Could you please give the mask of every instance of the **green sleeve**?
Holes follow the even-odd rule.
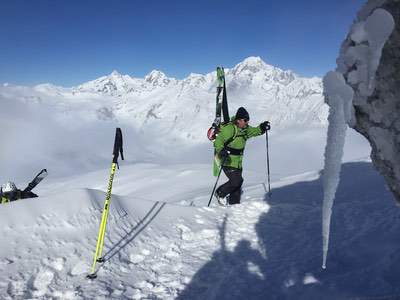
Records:
[[[217,153],[218,153],[223,149],[226,142],[234,136],[234,129],[232,125],[228,126],[226,126],[221,128],[221,130],[218,134],[214,142],[214,147]]]
[[[249,126],[247,128],[247,132],[246,134],[247,138],[255,137],[263,134],[260,127],[259,126],[255,127]]]

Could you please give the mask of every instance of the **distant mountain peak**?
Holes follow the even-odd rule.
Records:
[[[203,77],[204,75],[203,74],[195,73],[190,73],[188,77],[189,78],[194,78]]]
[[[234,74],[238,74],[242,72],[247,71],[254,73],[256,73],[262,71],[271,71],[275,68],[274,67],[265,63],[260,57],[250,56],[238,64],[233,68],[233,72]]]
[[[260,58],[262,57],[256,56],[250,56],[243,60],[242,64],[249,65],[260,66],[258,65],[264,66],[268,65]]]
[[[145,76],[145,78],[144,78],[146,82],[150,83],[155,86],[164,86],[168,84],[171,80],[161,71],[157,70],[152,70],[150,73]]]
[[[121,74],[116,70],[113,70],[109,76],[116,77],[120,77],[123,75]]]
[[[168,77],[161,71],[157,70],[153,70],[145,76],[145,81],[149,82],[153,82],[163,78],[164,78]]]

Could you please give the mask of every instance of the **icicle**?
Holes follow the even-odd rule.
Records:
[[[347,126],[345,117],[351,115],[347,110],[352,106],[348,103],[351,103],[353,98],[353,90],[346,84],[342,74],[335,72],[329,72],[324,78],[324,82],[325,100],[330,107],[329,115],[328,119],[329,123],[328,127],[327,142],[325,150],[325,162],[323,180],[324,197],[323,201],[322,222],[323,250],[323,259],[322,268],[325,269],[329,244],[330,227],[333,203],[339,182],[342,156],[345,140]]]

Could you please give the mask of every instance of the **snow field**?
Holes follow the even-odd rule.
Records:
[[[3,231],[0,263],[1,281],[0,295],[5,299],[27,298],[40,299],[95,299],[112,298],[141,299],[145,298],[158,299],[174,299],[189,282],[199,268],[207,262],[215,251],[221,247],[222,241],[227,250],[233,250],[240,240],[247,239],[253,247],[259,247],[254,228],[260,214],[268,210],[267,203],[259,201],[247,201],[244,207],[193,207],[139,199],[132,196],[112,196],[111,208],[107,229],[104,253],[107,262],[100,265],[98,277],[95,281],[87,281],[85,276],[89,272],[96,244],[97,234],[105,193],[94,189],[76,189],[56,195],[53,186],[46,196],[13,203],[0,209],[0,220]],[[254,191],[259,193],[263,189],[255,187],[252,192],[244,197],[253,200]],[[185,170],[180,173],[180,177],[188,176],[194,172]],[[147,172],[159,172],[149,164]],[[124,176],[121,176],[120,188],[124,191]],[[252,272],[257,273],[257,267],[249,265]],[[155,180],[152,184],[162,184],[163,180]],[[186,197],[190,197],[190,190],[186,187]],[[57,187],[62,191],[63,182]],[[46,184],[42,190],[46,194]],[[224,236],[220,235],[224,226]],[[203,199],[209,198],[205,194]]]
[[[117,172],[114,183],[117,193],[113,193],[103,255],[106,261],[98,266],[97,280],[86,279],[92,263],[105,193],[108,170],[63,179],[43,182],[40,198],[18,201],[0,207],[0,299],[265,299],[266,294],[272,299],[339,299],[351,297],[392,295],[399,295],[397,271],[400,261],[396,246],[400,218],[389,191],[385,190],[382,179],[373,171],[369,163],[359,161],[345,166],[342,171],[333,218],[329,265],[327,271],[321,271],[321,222],[322,180],[316,171],[274,180],[272,199],[266,198],[265,186],[257,182],[260,174],[248,174],[242,198],[244,203],[233,207],[204,206],[208,201],[210,168],[186,165],[171,165],[162,172],[153,164],[126,165]],[[143,190],[135,183],[144,173],[154,178],[154,186],[143,180]],[[168,179],[170,190],[164,195],[154,193],[155,186],[167,187]],[[202,179],[194,186],[192,176]],[[181,186],[174,186],[176,178],[180,178]],[[139,192],[144,194],[142,198],[134,196]],[[148,197],[158,197],[152,202]],[[95,184],[102,189],[93,189]]]

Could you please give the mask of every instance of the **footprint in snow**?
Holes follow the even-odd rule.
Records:
[[[36,297],[40,297],[45,295],[48,291],[48,287],[52,281],[54,277],[54,273],[51,271],[47,269],[43,269],[38,272],[38,273],[33,279],[33,288],[34,290],[32,294]]]
[[[55,298],[56,299],[70,300],[77,299],[77,292],[75,291],[54,291],[52,294],[52,295],[51,299]]]
[[[207,207],[201,207],[203,208],[199,209],[200,211],[207,212],[215,212],[216,209],[215,208]]]
[[[170,268],[169,265],[166,264],[162,262],[160,262],[152,264],[151,269],[157,273],[162,273],[166,272]]]
[[[178,250],[174,248],[170,248],[165,254],[165,257],[171,259],[176,258],[180,256],[180,254],[179,250]]]
[[[200,215],[195,215],[195,222],[199,224],[204,224],[205,222]]]
[[[10,296],[17,299],[20,298],[22,299],[22,297],[24,294],[26,289],[25,282],[14,280],[12,280],[8,285],[7,292]]]
[[[53,269],[57,271],[62,271],[64,267],[64,264],[66,259],[62,257],[60,257],[55,259],[47,258],[43,263],[44,265]]]
[[[131,254],[129,257],[129,261],[134,264],[138,264],[142,262],[143,260],[144,262],[145,256],[138,254]]]
[[[130,299],[143,299],[145,298],[140,289],[133,288],[128,286],[124,292],[123,291],[123,296],[124,296]]]
[[[87,262],[80,261],[71,269],[70,274],[70,275],[75,276],[84,274],[90,271],[90,267],[87,263]]]
[[[192,233],[190,228],[182,224],[178,224],[175,226],[180,234],[180,238],[183,240],[188,241],[193,240],[195,238],[193,234]]]
[[[149,250],[145,249],[144,248],[141,252],[142,254],[146,256],[150,255],[151,252]]]
[[[203,240],[203,239],[207,241],[209,240],[207,239],[214,239],[219,237],[219,232],[217,230],[211,229],[203,229],[200,234],[200,239]]]
[[[139,282],[137,286],[141,289],[149,290],[153,288],[154,286],[154,284],[148,281],[142,281],[140,282]]]

